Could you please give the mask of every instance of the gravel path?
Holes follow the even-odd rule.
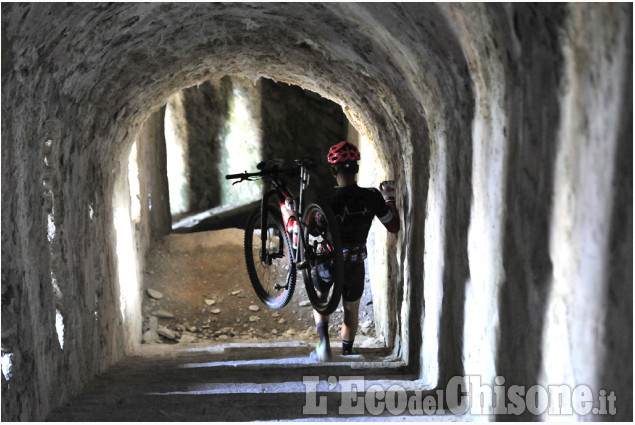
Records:
[[[294,295],[290,303],[280,310],[268,309],[256,296],[248,279],[243,252],[243,231],[239,229],[224,230],[186,234],[172,234],[155,242],[148,255],[144,277],[144,294],[142,303],[144,343],[159,343],[170,344],[183,343],[238,342],[317,341],[317,335],[303,281],[299,273]],[[355,345],[369,347],[382,346],[374,338],[373,308],[370,287],[368,283],[360,305],[360,327]],[[341,305],[331,317],[330,334],[334,348],[339,346],[342,314]]]

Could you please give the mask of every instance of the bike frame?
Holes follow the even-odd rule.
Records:
[[[300,166],[300,184],[299,201],[295,204],[295,212],[299,227],[297,248],[292,248],[292,262],[296,264],[300,262],[300,254],[304,246],[303,230],[304,226],[301,219],[304,209],[304,194],[309,184],[310,176],[307,167],[302,164]],[[269,200],[274,194],[278,195],[280,201],[286,200],[295,201],[295,198],[279,175],[274,175],[270,178],[272,189],[267,190],[263,196],[261,204],[261,229],[266,229]],[[261,256],[260,260],[269,263],[266,247],[267,239],[267,231],[261,234]]]
[[[293,264],[297,264],[299,269],[303,268],[301,256],[305,246],[304,233],[305,225],[301,219],[304,212],[305,192],[308,186],[310,178],[309,170],[315,166],[315,161],[310,158],[305,158],[301,160],[295,160],[297,167],[282,169],[278,169],[278,165],[282,164],[282,160],[272,160],[273,167],[270,169],[264,169],[268,164],[264,162],[260,163],[257,167],[263,171],[252,173],[245,172],[245,173],[230,175],[225,175],[226,179],[240,179],[235,184],[258,177],[270,183],[272,187],[264,193],[261,204],[261,244],[260,261],[271,264],[271,258],[269,258],[266,247],[267,239],[267,232],[262,232],[262,229],[266,229],[269,200],[275,193],[280,201],[288,200],[293,201],[299,229],[297,248],[292,247],[291,258]],[[299,199],[296,204],[296,199],[286,185],[282,177],[287,175],[296,176],[299,169],[300,173],[300,188]],[[280,244],[285,244],[281,240]]]
[[[260,178],[271,185],[263,194],[260,209],[250,215],[250,221],[256,213],[261,212],[260,233],[261,242],[259,260],[266,265],[272,265],[274,259],[288,258],[288,269],[285,286],[274,281],[274,290],[284,289],[292,291],[296,276],[295,271],[302,271],[310,300],[316,310],[328,314],[333,312],[340,300],[344,269],[341,257],[341,238],[337,221],[331,209],[326,205],[315,204],[316,212],[321,211],[326,217],[326,228],[315,219],[316,229],[312,224],[316,216],[310,219],[311,223],[303,222],[305,212],[305,195],[310,179],[309,171],[316,166],[315,160],[310,158],[295,160],[295,167],[280,169],[283,160],[271,160],[256,165],[260,172],[225,175],[226,179],[241,179],[233,184]],[[276,253],[269,253],[267,248],[269,205],[271,197],[277,195],[277,206],[287,200],[292,203],[293,212],[296,216],[298,229],[297,240],[289,244],[287,228],[282,229],[283,234],[279,241],[279,248]],[[331,295],[327,295],[328,303],[319,298],[310,282],[312,269],[330,260],[335,267],[336,275]],[[245,245],[245,253],[248,262],[247,266],[251,282],[258,296],[264,302],[272,297],[263,286],[258,277],[254,276],[254,261],[252,248]],[[296,177],[299,171],[301,190],[297,199],[286,186],[286,176]],[[245,242],[253,240],[253,235],[245,234]],[[287,298],[281,299],[282,306],[289,302],[289,294]],[[290,253],[284,254],[284,245],[289,245]],[[325,234],[330,231],[332,225],[336,231],[329,236]],[[247,227],[250,232],[254,224],[251,220]],[[330,253],[323,255],[321,248],[326,248]],[[282,218],[289,216],[283,210]],[[273,218],[278,222],[277,215]],[[311,236],[316,237],[312,242]],[[309,205],[309,209],[314,207]]]

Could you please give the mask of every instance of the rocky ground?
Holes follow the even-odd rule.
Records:
[[[143,316],[143,343],[171,344],[184,343],[301,341],[317,342],[317,334],[303,281],[299,273],[295,292],[290,303],[280,310],[272,310],[262,304],[255,294],[248,279],[243,252],[243,231],[238,229],[225,230],[187,234],[172,234],[155,242],[148,255],[144,277]],[[360,325],[355,345],[367,347],[381,347],[379,341],[375,339],[372,299],[368,282],[360,304]],[[339,346],[341,325],[343,313],[341,306],[330,318],[330,334],[334,347]]]

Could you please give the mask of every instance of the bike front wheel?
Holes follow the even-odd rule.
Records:
[[[327,205],[311,204],[306,209],[303,215],[303,265],[304,263],[303,276],[308,297],[316,311],[323,315],[329,315],[336,309],[340,301],[344,276],[344,262],[342,252],[343,248],[339,223],[332,209]]]
[[[269,308],[278,309],[287,305],[293,294],[296,281],[296,267],[292,260],[291,244],[281,220],[272,209],[268,211],[263,224],[261,207],[249,216],[245,230],[244,246],[247,269],[251,283],[259,299]]]

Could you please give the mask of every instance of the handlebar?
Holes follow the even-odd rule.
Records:
[[[235,179],[241,179],[241,181],[248,180],[253,177],[264,177],[276,175],[292,175],[297,173],[297,168],[291,168],[289,169],[276,169],[264,170],[259,172],[249,173],[248,172],[237,174],[233,174],[227,175],[224,177],[228,180]]]
[[[279,166],[284,162],[279,159],[261,162],[256,167],[262,171],[250,173],[248,172],[236,174],[230,174],[225,176],[226,180],[239,179],[241,180],[233,184],[235,184],[247,180],[249,181],[252,177],[261,177],[287,175],[295,175],[302,166],[308,169],[313,169],[317,164],[314,158],[305,157],[305,158],[293,160],[296,164],[293,168],[280,169]]]

